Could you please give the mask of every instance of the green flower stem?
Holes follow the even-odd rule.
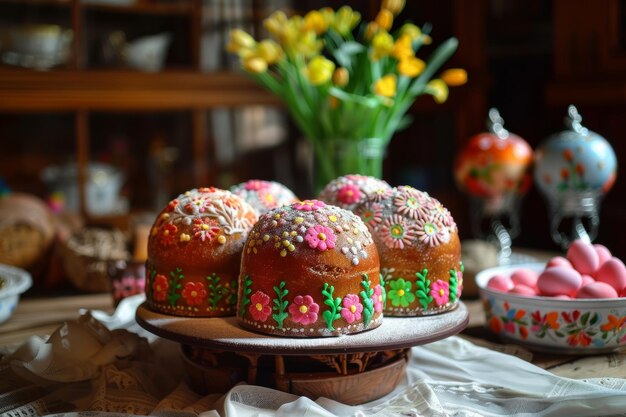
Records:
[[[456,50],[458,46],[458,40],[455,38],[450,38],[438,47],[428,60],[428,64],[422,73],[417,78],[409,91],[412,96],[416,96],[421,93],[428,81],[452,55]]]

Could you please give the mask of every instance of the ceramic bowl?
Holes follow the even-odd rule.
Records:
[[[487,284],[490,278],[497,274],[510,275],[517,269],[526,268],[541,272],[545,267],[545,263],[533,263],[511,266],[490,268],[477,273],[476,280],[486,317],[486,326],[493,332],[507,340],[524,345],[535,350],[550,352],[585,354],[609,352],[626,347],[626,298],[598,299],[583,299],[561,300],[550,297],[538,296],[530,297],[507,293],[487,288]]]
[[[32,284],[32,279],[30,274],[24,270],[3,264],[0,264],[0,323],[7,321],[13,313],[19,301],[20,295],[28,289],[29,289]]]

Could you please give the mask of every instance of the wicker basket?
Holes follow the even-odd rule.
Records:
[[[110,263],[114,261],[131,259],[127,247],[127,238],[123,232],[116,229],[110,230],[95,228],[85,228],[71,236],[61,247],[61,255],[66,276],[75,287],[85,292],[111,292],[111,284],[108,271]]]
[[[54,222],[51,214],[43,201],[34,196],[28,194],[14,193],[6,197],[0,198],[0,263],[31,270],[39,270],[46,261],[54,235]]]

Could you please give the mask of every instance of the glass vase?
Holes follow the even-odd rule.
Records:
[[[386,145],[381,138],[365,138],[363,139],[331,139],[318,141],[314,148],[313,181],[313,190],[316,196],[332,180],[342,175],[357,174],[381,178]]]

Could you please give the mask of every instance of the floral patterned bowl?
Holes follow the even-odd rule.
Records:
[[[510,275],[515,269],[524,268],[542,272],[546,264],[538,263],[511,266],[490,268],[477,273],[476,280],[486,316],[486,325],[491,331],[504,338],[536,350],[552,352],[583,354],[609,352],[626,346],[626,298],[561,300],[550,297],[536,296],[531,297],[501,292],[486,287],[489,279],[496,274]]]
[[[19,302],[20,296],[31,287],[32,283],[31,275],[25,270],[4,264],[0,264],[0,323],[7,321],[13,313]]]

